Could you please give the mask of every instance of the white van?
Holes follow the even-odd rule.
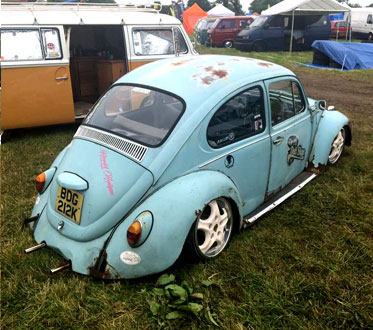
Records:
[[[351,8],[351,22],[352,36],[356,38],[363,39],[373,40],[373,6],[368,8]]]
[[[78,118],[84,118],[90,108],[102,93],[123,74],[151,61],[175,56],[196,54],[192,45],[179,20],[169,15],[164,15],[153,9],[113,4],[95,4],[15,3],[1,4],[1,74],[2,84],[1,129],[6,130],[16,128],[30,127],[73,122]]]

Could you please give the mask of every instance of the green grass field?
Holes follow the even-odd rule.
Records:
[[[3,329],[259,329],[373,329],[373,86],[373,70],[356,71],[347,73],[296,67],[293,63],[311,61],[312,53],[241,53],[234,50],[199,48],[200,53],[224,53],[257,57],[287,66],[305,78],[305,85],[311,92],[322,96],[328,90],[316,83],[326,80],[341,79],[343,84],[350,84],[351,95],[366,87],[370,92],[370,100],[356,104],[336,100],[336,105],[351,118],[353,127],[353,146],[347,149],[337,165],[332,166],[293,197],[266,216],[255,226],[234,236],[229,248],[216,260],[207,263],[191,264],[181,259],[164,273],[175,275],[174,283],[194,291],[182,304],[176,305],[174,299],[161,295],[164,291],[157,280],[161,274],[135,280],[101,281],[67,271],[50,276],[49,269],[60,265],[65,261],[52,251],[45,249],[26,256],[22,250],[35,244],[30,231],[22,229],[23,218],[30,214],[36,195],[34,179],[37,174],[47,169],[60,150],[70,142],[77,126],[71,125],[14,131],[10,141],[1,146],[1,313]]]

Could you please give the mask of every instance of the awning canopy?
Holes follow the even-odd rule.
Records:
[[[349,12],[350,8],[334,0],[285,0],[277,4],[266,10],[262,11],[261,15],[316,15],[331,14],[345,12]]]

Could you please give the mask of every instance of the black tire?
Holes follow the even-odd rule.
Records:
[[[230,203],[224,198],[217,198],[208,203],[191,227],[185,242],[183,252],[184,256],[190,260],[194,261],[207,260],[217,257],[227,246],[231,238],[233,230],[233,212]],[[209,230],[207,238],[205,230]],[[209,241],[213,241],[213,242],[209,247]],[[220,217],[216,216],[217,212]]]
[[[266,50],[266,46],[264,42],[262,41],[259,41],[255,42],[252,48],[253,51],[258,52],[264,52]]]
[[[373,42],[373,33],[369,33],[368,37],[368,41]]]

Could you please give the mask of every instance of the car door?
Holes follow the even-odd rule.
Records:
[[[267,196],[270,196],[283,188],[292,180],[306,168],[311,145],[312,127],[312,117],[307,105],[306,99],[300,84],[294,77],[282,78],[284,77],[266,81],[269,108],[271,145],[271,161],[267,192]]]
[[[230,178],[236,185],[243,201],[243,210],[244,214],[248,214],[261,204],[264,200],[269,171],[270,155],[270,136],[265,114],[265,89],[263,83],[257,83],[252,86],[247,88],[224,100],[212,114],[208,120],[207,131],[207,140],[208,144],[205,149],[212,160],[201,166],[204,170],[208,169],[222,172]]]
[[[34,26],[30,27],[23,27],[1,28],[2,76],[3,81],[1,129],[10,129],[73,122],[75,118],[69,64],[69,54],[66,46],[63,27],[51,27]]]

